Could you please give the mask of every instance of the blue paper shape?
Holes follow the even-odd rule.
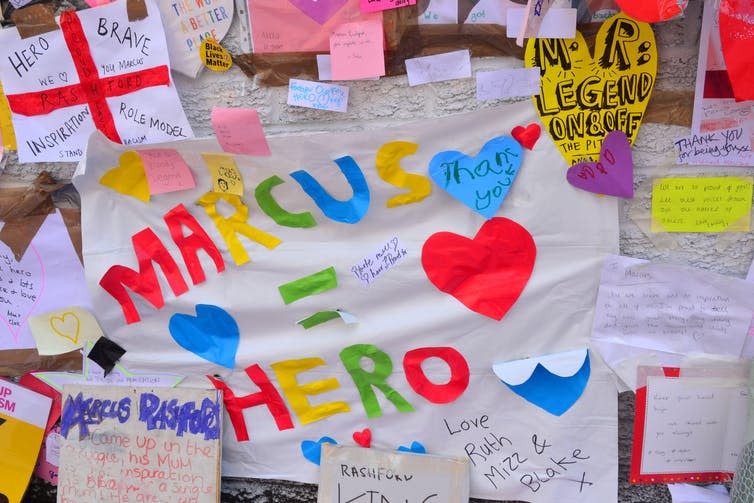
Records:
[[[433,157],[429,165],[429,175],[439,186],[465,205],[489,219],[493,217],[507,195],[520,169],[523,153],[521,145],[512,137],[500,136],[489,140],[482,148],[475,158],[458,151],[443,151]]]
[[[203,304],[197,304],[195,309],[198,316],[193,316],[186,314],[174,314],[169,320],[169,331],[174,340],[183,348],[206,360],[231,369],[235,366],[236,353],[239,342],[239,331],[237,323],[231,315],[218,306]]]
[[[338,222],[353,224],[358,223],[367,213],[370,202],[370,191],[366,180],[359,166],[351,156],[345,156],[334,160],[352,188],[353,196],[349,201],[341,201],[332,197],[317,180],[312,177],[306,170],[300,170],[289,174],[313,200],[327,217]]]
[[[410,447],[400,446],[398,447],[397,451],[401,452],[405,452],[419,454],[426,454],[426,450],[422,443],[417,441],[413,441]]]
[[[317,465],[320,465],[321,455],[321,447],[323,443],[327,443],[337,445],[337,441],[327,436],[323,436],[317,441],[307,440],[301,441],[301,447],[302,455],[309,461]]]
[[[518,385],[512,385],[500,380],[511,390],[531,403],[556,416],[560,416],[572,407],[583,393],[589,380],[590,370],[589,352],[587,350],[584,362],[578,371],[571,376],[563,377],[554,374],[545,368],[541,363],[537,364],[530,377],[524,382]]]

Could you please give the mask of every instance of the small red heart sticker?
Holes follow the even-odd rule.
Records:
[[[532,151],[539,138],[541,133],[541,128],[537,123],[532,123],[525,127],[521,126],[517,126],[511,131],[511,136],[525,148]]]
[[[366,428],[360,432],[354,432],[352,436],[354,441],[359,445],[365,448],[369,448],[371,445],[371,430],[368,428]]]

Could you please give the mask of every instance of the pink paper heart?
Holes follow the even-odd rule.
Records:
[[[324,24],[347,3],[347,0],[288,0],[296,7],[319,24]]]
[[[13,338],[15,343],[18,343],[19,333],[36,306],[42,297],[44,290],[44,266],[40,254],[32,243],[27,249],[20,262],[16,262],[12,252],[0,242],[0,253],[0,267],[2,279],[0,279],[0,287],[8,292],[0,292],[0,300],[5,300],[0,305],[0,319],[8,329]],[[26,275],[15,273],[10,269],[18,271],[24,271],[29,273],[32,282],[39,283],[33,294],[35,296],[33,300],[29,297],[23,298],[20,293],[13,294],[12,291],[28,293],[19,283]],[[19,315],[11,318],[7,313],[12,312]]]
[[[630,144],[626,135],[621,131],[612,131],[605,138],[602,144],[599,162],[585,162],[576,164],[567,170],[567,180],[573,186],[589,192],[625,198],[633,198],[633,164]]]

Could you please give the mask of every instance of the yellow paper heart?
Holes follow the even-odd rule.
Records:
[[[126,151],[119,157],[119,166],[113,168],[109,170],[100,178],[99,183],[120,193],[140,200],[144,202],[149,202],[150,196],[149,188],[144,168],[143,162],[137,152],[133,151]]]
[[[71,340],[74,344],[78,344],[80,325],[80,320],[73,312],[66,312],[59,316],[54,316],[50,318],[50,327],[57,335]],[[73,320],[67,322],[66,318]]]
[[[598,161],[603,138],[613,130],[622,130],[633,144],[651,94],[657,71],[657,49],[651,25],[634,20],[621,13],[605,21],[597,34],[594,60],[581,33],[577,31],[575,39],[529,39],[525,55],[525,66],[540,68],[540,95],[532,97],[544,126],[570,166],[583,161]]]

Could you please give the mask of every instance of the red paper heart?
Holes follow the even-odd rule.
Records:
[[[473,240],[450,232],[439,232],[429,237],[422,248],[422,264],[429,280],[440,290],[450,294],[471,310],[500,321],[520,296],[532,273],[536,257],[536,245],[530,233],[518,223],[504,217],[495,217],[485,222],[477,233]]]
[[[352,436],[354,441],[359,445],[365,448],[369,448],[371,444],[371,430],[368,428],[366,428],[360,432],[354,432]]]
[[[514,127],[510,135],[525,148],[532,151],[541,134],[541,129],[539,125],[535,123],[532,123],[525,127],[519,126]]]
[[[722,0],[720,5],[719,18],[719,24],[721,47],[733,93],[737,101],[754,100],[754,51],[751,50],[754,43],[754,22],[751,21],[754,15],[754,7],[749,0]]]

